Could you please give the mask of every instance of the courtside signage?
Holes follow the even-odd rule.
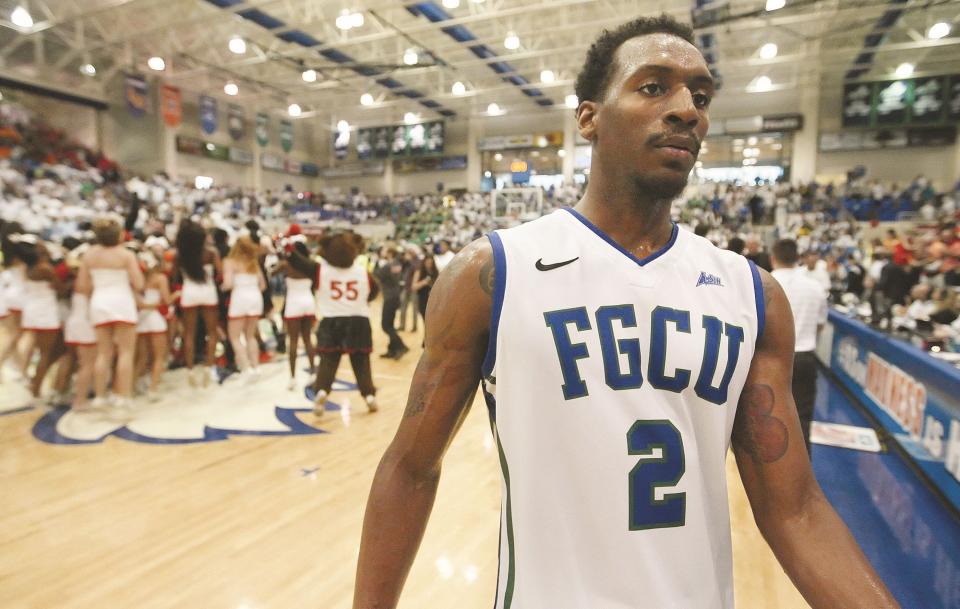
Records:
[[[830,320],[833,330],[831,369],[840,381],[880,422],[930,480],[954,506],[960,509],[960,408],[957,398],[960,393],[960,371],[909,345],[890,338],[858,322],[831,311]]]

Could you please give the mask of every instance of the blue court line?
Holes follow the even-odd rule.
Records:
[[[912,469],[897,451],[871,453],[818,445],[813,446],[813,465],[816,476],[831,503],[848,526],[872,564],[904,609],[959,609],[960,602],[960,520]],[[867,427],[873,427],[870,421],[846,393],[821,370],[818,379],[815,420]]]

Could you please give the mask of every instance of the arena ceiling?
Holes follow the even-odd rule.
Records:
[[[690,23],[694,6],[689,0],[428,0],[421,2],[366,0],[2,0],[0,10],[0,76],[56,84],[76,92],[104,98],[106,83],[128,71],[159,75],[146,65],[150,57],[165,59],[164,79],[188,91],[204,92],[226,98],[223,85],[232,81],[240,91],[234,99],[252,107],[283,111],[291,102],[302,106],[304,117],[371,122],[413,111],[428,119],[438,115],[484,115],[493,102],[509,113],[550,113],[563,109],[587,47],[598,32],[636,16],[665,12]],[[916,75],[956,72],[960,63],[960,0],[864,0],[788,0],[782,9],[766,11],[766,0],[700,0],[696,33],[727,93],[747,94],[752,89],[793,90],[828,81],[889,78],[900,63],[914,63]],[[948,35],[938,39],[928,37],[929,28],[939,21],[954,25]],[[246,51],[237,55],[227,48],[232,38],[243,39]],[[17,6],[24,6],[34,23],[27,28],[22,15],[13,15]],[[761,57],[761,46],[777,44],[776,57]],[[317,79],[306,83],[301,74],[314,69]],[[95,68],[95,75],[81,73],[87,63]]]

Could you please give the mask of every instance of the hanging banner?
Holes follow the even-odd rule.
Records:
[[[391,127],[377,127],[372,130],[373,132],[373,151],[376,158],[382,159],[388,157],[390,153],[390,142],[392,131]]]
[[[202,94],[199,99],[199,117],[201,127],[204,133],[211,134],[217,130],[217,101],[213,98]]]
[[[372,154],[372,146],[371,139],[374,133],[375,129],[357,129],[357,135],[356,148],[357,158],[361,160],[366,160],[370,158]]]
[[[950,78],[947,93],[948,119],[951,121],[960,121],[960,74]]]
[[[869,83],[858,83],[854,84],[845,84],[842,105],[842,123],[844,127],[850,127],[865,126],[870,124],[873,108],[873,85]]]
[[[291,122],[286,120],[280,120],[280,139],[282,148],[285,152],[289,152],[293,146],[293,126]]]
[[[911,119],[913,123],[922,123],[941,122],[943,113],[945,92],[945,79],[941,77],[919,78],[914,80],[914,96],[911,108]]]
[[[162,117],[165,124],[174,129],[180,125],[182,118],[182,112],[181,93],[179,88],[164,84],[160,90],[160,101]]]
[[[231,137],[235,140],[241,139],[245,133],[245,124],[244,111],[242,107],[236,104],[228,104],[228,131]]]
[[[901,80],[887,83],[880,83],[878,86],[876,102],[876,125],[899,125],[906,122],[907,112],[913,92],[913,80]]]
[[[350,138],[350,131],[347,130],[337,132],[334,141],[334,147],[335,159],[342,160],[346,158],[348,153]]]
[[[126,74],[125,79],[125,95],[128,109],[131,115],[138,118],[144,116],[148,111],[149,102],[148,95],[147,84],[144,78],[138,75]]]
[[[269,139],[269,118],[267,114],[259,111],[256,115],[255,124],[255,133],[258,144],[262,147],[267,146]]]

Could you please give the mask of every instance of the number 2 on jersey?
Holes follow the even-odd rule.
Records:
[[[685,473],[685,461],[682,438],[678,429],[668,420],[636,420],[627,434],[628,454],[643,457],[629,473],[629,530],[642,530],[683,526],[685,522],[686,493],[664,493],[661,499],[656,498],[657,489],[674,487]],[[659,457],[653,456],[659,447]]]
[[[334,300],[340,300],[344,295],[344,282],[334,280],[330,282],[330,286],[331,298]],[[357,288],[358,281],[348,281],[345,285],[346,300],[353,301],[357,300],[359,294]]]

